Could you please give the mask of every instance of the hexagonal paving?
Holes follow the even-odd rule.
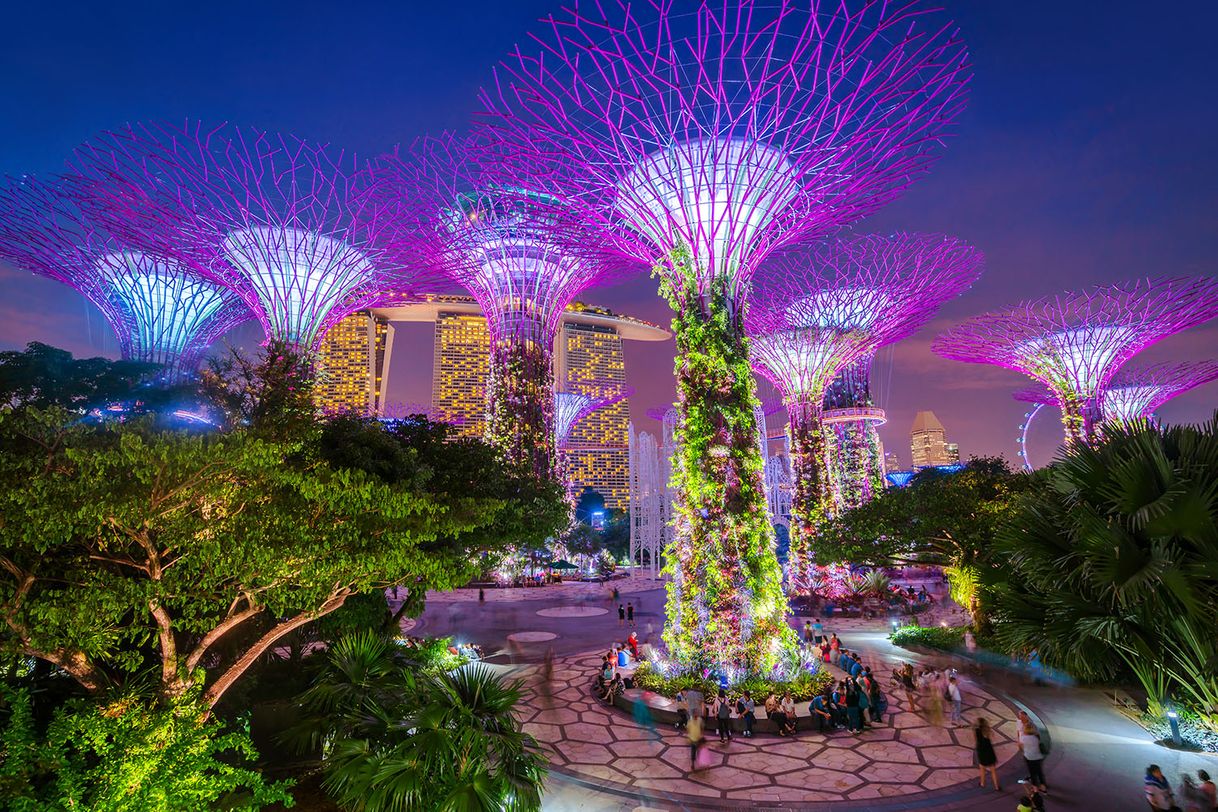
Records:
[[[688,742],[683,733],[666,726],[652,732],[636,723],[631,715],[596,701],[591,688],[601,653],[591,652],[555,659],[551,684],[541,691],[539,668],[532,666],[522,670],[525,683],[521,709],[525,730],[537,738],[554,769],[593,781],[602,786],[626,792],[648,791],[693,805],[710,800],[808,804],[902,797],[963,785],[976,787],[972,731],[945,721],[937,725],[909,709],[902,691],[887,691],[893,724],[874,727],[857,736],[840,730],[826,735],[802,730],[794,740],[763,734],[749,740],[737,735],[730,743],[720,744],[709,725],[706,748],[710,766],[691,772]],[[982,715],[990,720],[1001,768],[1019,753],[1011,738],[1017,711],[981,687],[963,680],[964,718],[970,724]],[[891,666],[880,658],[871,658],[881,675]]]

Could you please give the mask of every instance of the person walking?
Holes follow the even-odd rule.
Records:
[[[1175,808],[1174,796],[1170,786],[1157,764],[1151,764],[1147,768],[1144,778],[1144,789],[1147,802],[1152,810],[1160,810],[1167,812]]]
[[[996,771],[997,758],[992,742],[990,725],[985,717],[978,719],[975,728],[975,752],[979,773],[979,786],[984,789],[986,784],[986,774],[990,775],[995,791],[1001,791]]]
[[[743,734],[746,738],[752,738],[753,734],[753,728],[755,721],[755,702],[751,696],[750,692],[746,690],[738,703],[737,711],[743,720],[744,731]]]
[[[714,709],[717,726],[717,732],[720,743],[730,743],[732,737],[731,722],[732,706],[726,695],[725,691],[721,689],[715,703]]]
[[[1043,751],[1041,738],[1035,726],[1030,723],[1023,727],[1019,741],[1028,771],[1028,781],[1042,792],[1047,792],[1047,787],[1043,770],[1043,762],[1045,755]]]
[[[1198,770],[1199,787],[1209,804],[1206,812],[1213,812],[1218,810],[1218,788],[1212,780],[1209,773],[1205,770]]]
[[[1195,782],[1190,774],[1184,772],[1181,776],[1181,794],[1184,812],[1212,812],[1212,806],[1207,805],[1205,795]]]
[[[950,704],[950,720],[958,726],[963,724],[962,709],[962,696],[956,676],[951,676],[947,684],[946,695]]]
[[[910,712],[916,712],[921,709],[918,700],[918,692],[914,680],[914,670],[912,664],[906,662],[898,674],[899,682],[905,693]]]
[[[631,628],[635,628],[634,612],[635,614],[633,603],[627,602],[626,609],[627,620]]]
[[[619,604],[618,612],[619,618],[619,626],[624,628],[626,617],[626,610],[623,604]]]
[[[703,734],[703,724],[700,716],[695,715],[690,718],[686,729],[686,733],[690,746],[691,772],[698,769],[698,758],[704,741]]]
[[[802,637],[804,645],[807,646],[813,645],[813,633],[811,623],[810,621],[805,621]]]

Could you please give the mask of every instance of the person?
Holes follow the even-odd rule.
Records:
[[[990,775],[995,791],[1001,791],[996,771],[997,757],[992,743],[990,726],[988,720],[983,717],[978,719],[974,728],[975,734],[975,751],[979,774],[979,786],[984,789],[986,782],[986,773]]]
[[[824,639],[824,627],[819,618],[815,618],[813,624],[813,631],[815,642],[819,644]]]
[[[829,643],[831,661],[836,660],[841,647],[840,641],[835,633],[831,633]]]
[[[918,698],[918,693],[914,681],[914,670],[912,664],[906,663],[901,669],[898,674],[898,680],[906,695],[907,700],[910,712],[915,712],[920,709]]]
[[[782,706],[778,705],[778,699],[776,695],[771,694],[765,698],[765,717],[770,720],[777,729],[778,735],[782,735],[783,729],[787,727],[787,717],[783,715]]]
[[[849,680],[845,685],[844,694],[848,726],[849,731],[856,734],[862,732],[862,726],[860,704],[860,694],[853,680]]]
[[[1039,790],[1030,782],[1023,782],[1025,790],[1025,795],[1021,799],[1017,810],[1020,812],[1045,812],[1045,805],[1043,796]]]
[[[1048,791],[1043,770],[1043,762],[1045,754],[1041,750],[1041,738],[1035,726],[1030,723],[1023,727],[1019,740],[1023,755],[1028,771],[1028,781],[1042,792]]]
[[[619,617],[619,626],[624,628],[626,617],[626,611],[624,605],[619,603],[618,613]]]
[[[964,638],[964,642],[966,650],[969,655],[975,654],[977,647],[976,639],[971,629],[965,631]]]
[[[634,616],[635,610],[632,602],[627,602],[626,608],[627,620],[631,628],[635,628],[635,621]]]
[[[620,591],[615,585],[612,590],[612,599],[616,602],[620,601]]]
[[[632,657],[636,660],[640,659],[638,639],[636,633],[632,631],[627,639],[627,644],[631,651]]]
[[[745,690],[742,697],[738,702],[737,711],[743,720],[744,731],[743,734],[746,738],[752,738],[753,734],[753,728],[755,721],[755,703],[749,691]]]
[[[797,722],[795,703],[790,693],[785,693],[781,699],[780,706],[785,722],[782,732],[786,735],[795,735]]]
[[[950,718],[953,723],[957,725],[963,724],[962,709],[962,696],[956,676],[951,676],[948,681],[946,695],[951,704]]]
[[[1181,794],[1184,806],[1184,812],[1213,812],[1212,807],[1206,805],[1206,799],[1204,794],[1194,781],[1191,775],[1184,772],[1181,776]]]
[[[718,696],[715,701],[714,710],[717,726],[717,732],[720,743],[729,743],[732,737],[731,722],[732,708],[724,690],[720,689]]]
[[[802,635],[804,644],[809,646],[813,644],[813,635],[811,623],[810,621],[805,621]]]
[[[642,694],[636,696],[633,703],[632,712],[633,718],[636,724],[647,731],[649,735],[658,741],[662,738],[655,726],[654,720],[649,707]]]
[[[1144,779],[1144,789],[1147,801],[1151,809],[1169,811],[1175,807],[1174,795],[1158,764],[1152,764],[1147,767]]]
[[[606,686],[605,690],[601,698],[610,705],[613,705],[617,696],[624,692],[625,687],[621,674],[615,674],[610,682]]]
[[[485,592],[484,588],[480,587],[478,593],[478,598],[479,602],[485,602]]]
[[[1206,812],[1218,810],[1218,789],[1207,771],[1202,769],[1198,771],[1199,786],[1209,805]]]
[[[810,705],[810,710],[812,717],[818,722],[818,730],[823,731],[827,728],[831,730],[835,727],[834,719],[831,709],[831,699],[827,690],[814,698]]]
[[[938,686],[938,675],[927,668],[919,679],[920,696],[924,701],[927,712],[928,721],[933,725],[937,726],[942,723],[943,700],[942,692]]]
[[[676,728],[685,728],[689,721],[689,703],[684,690],[679,690],[676,695],[675,702],[677,717]]]
[[[703,728],[701,716],[693,716],[689,720],[686,731],[686,734],[690,744],[691,772],[698,769],[697,764],[698,758],[703,742]]]

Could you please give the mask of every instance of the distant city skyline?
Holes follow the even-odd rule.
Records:
[[[945,5],[969,43],[976,75],[969,107],[936,170],[855,232],[939,231],[963,238],[986,252],[987,269],[977,284],[916,335],[878,354],[872,396],[889,417],[880,438],[906,462],[907,432],[918,410],[934,410],[966,456],[1001,454],[1015,464],[1019,424],[1028,408],[1010,395],[1030,382],[1016,373],[940,360],[928,350],[934,335],[970,316],[1037,296],[1147,275],[1218,275],[1218,160],[1210,146],[1218,140],[1218,108],[1204,103],[1218,60],[1207,39],[1218,24],[1218,5],[1190,2],[1167,14],[1146,14],[1140,6],[1116,4],[1100,15],[1078,3],[979,4],[950,0]],[[341,59],[324,58],[334,20],[326,10],[270,3],[253,9],[234,4],[202,17],[185,8],[66,4],[53,15],[29,6],[10,10],[11,26],[23,33],[0,52],[0,102],[12,115],[0,117],[0,172],[15,175],[56,171],[75,145],[103,129],[138,120],[198,118],[280,129],[372,155],[427,132],[464,127],[493,65],[556,1],[535,0],[498,4],[473,0],[453,7],[357,3],[344,18],[344,37],[357,44]],[[80,354],[117,356],[118,343],[98,311],[65,286],[0,267],[0,348],[16,348],[36,339]],[[642,430],[659,432],[645,410],[673,401],[672,344],[624,345],[633,420]],[[389,400],[428,402],[432,334],[422,325],[407,325],[395,353]],[[646,275],[586,296],[590,302],[667,327],[670,313]],[[1169,339],[1136,358],[1135,362],[1200,359],[1218,351],[1218,326],[1210,324]],[[1218,384],[1210,383],[1185,394],[1159,409],[1167,423],[1207,419],[1218,402]],[[1029,451],[1035,465],[1046,463],[1060,439],[1055,416],[1040,417]],[[174,32],[185,24],[210,48],[185,60]],[[247,347],[261,339],[255,323],[237,328],[228,340]],[[228,22],[240,8],[242,26]]]

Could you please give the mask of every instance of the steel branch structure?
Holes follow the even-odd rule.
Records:
[[[1151,418],[1156,410],[1170,400],[1196,387],[1218,379],[1218,360],[1164,362],[1146,366],[1125,367],[1117,371],[1099,394],[1100,413],[1105,423],[1128,423],[1138,420]],[[1059,396],[1041,383],[1013,392],[1015,400],[1040,406],[1049,405],[1060,407]],[[1026,462],[1026,426],[1032,421],[1030,413],[1022,429],[1020,455]]]
[[[380,159],[377,168],[379,192],[389,199],[412,195],[425,199],[431,211],[422,228],[412,228],[404,235],[408,250],[413,250],[421,232],[440,242],[444,270],[476,299],[486,319],[491,341],[491,359],[487,393],[487,434],[510,460],[543,477],[554,473],[555,451],[553,345],[563,311],[582,291],[619,275],[641,271],[640,264],[614,253],[599,230],[588,225],[577,212],[541,186],[530,185],[530,172],[512,185],[490,183],[485,164],[497,164],[501,157],[491,146],[474,137],[464,142],[447,135],[419,141],[406,159],[401,152]]]
[[[790,587],[806,590],[816,526],[834,509],[830,474],[843,467],[828,464],[825,422],[874,421],[865,378],[852,394],[869,400],[841,410],[844,421],[826,420],[823,410],[827,386],[841,374],[868,364],[878,347],[904,338],[925,324],[941,303],[963,291],[979,274],[983,259],[979,251],[958,240],[941,235],[896,235],[891,237],[869,236],[836,240],[774,258],[756,279],[748,322],[754,368],[774,384],[787,405],[790,427],[793,488],[791,511],[793,526],[789,561]],[[865,470],[871,456],[859,453],[848,476],[851,482],[871,477]],[[882,451],[874,464],[877,479],[882,469]]]
[[[388,238],[400,229],[400,204],[374,196],[357,159],[325,145],[256,130],[224,127],[209,130],[196,123],[179,128],[161,124],[131,126],[97,137],[77,150],[73,165],[83,179],[107,193],[92,197],[96,215],[136,246],[168,257],[236,291],[261,321],[267,336],[313,351],[331,326],[353,311],[377,303],[389,288],[423,290],[439,276],[424,262],[408,267],[396,263]]]
[[[979,316],[955,327],[936,339],[932,348],[943,357],[973,363],[995,364],[1018,371],[1041,382],[1053,393],[1062,412],[1067,446],[1095,442],[1103,413],[1101,394],[1118,369],[1144,348],[1164,338],[1218,316],[1218,282],[1204,278],[1147,279],[1099,287],[1087,292],[1062,294]]]
[[[59,281],[79,291],[101,311],[118,337],[122,357],[162,365],[170,379],[192,374],[208,344],[237,324],[253,316],[233,292],[206,280],[169,258],[137,250],[90,217],[62,182],[28,178],[0,184],[0,255],[22,269]]]
[[[769,669],[792,638],[782,616],[781,578],[766,512],[760,450],[753,439],[755,395],[744,336],[746,293],[752,273],[769,253],[860,218],[888,201],[929,166],[946,131],[964,104],[968,73],[964,48],[952,29],[920,2],[863,1],[855,6],[815,0],[639,0],[590,0],[547,19],[527,51],[519,48],[496,72],[494,85],[483,92],[484,125],[505,147],[498,169],[506,180],[525,176],[576,204],[628,254],[659,269],[664,293],[677,312],[678,404],[682,437],[673,543],[666,557],[670,583],[665,642],[676,661],[747,672]]]

